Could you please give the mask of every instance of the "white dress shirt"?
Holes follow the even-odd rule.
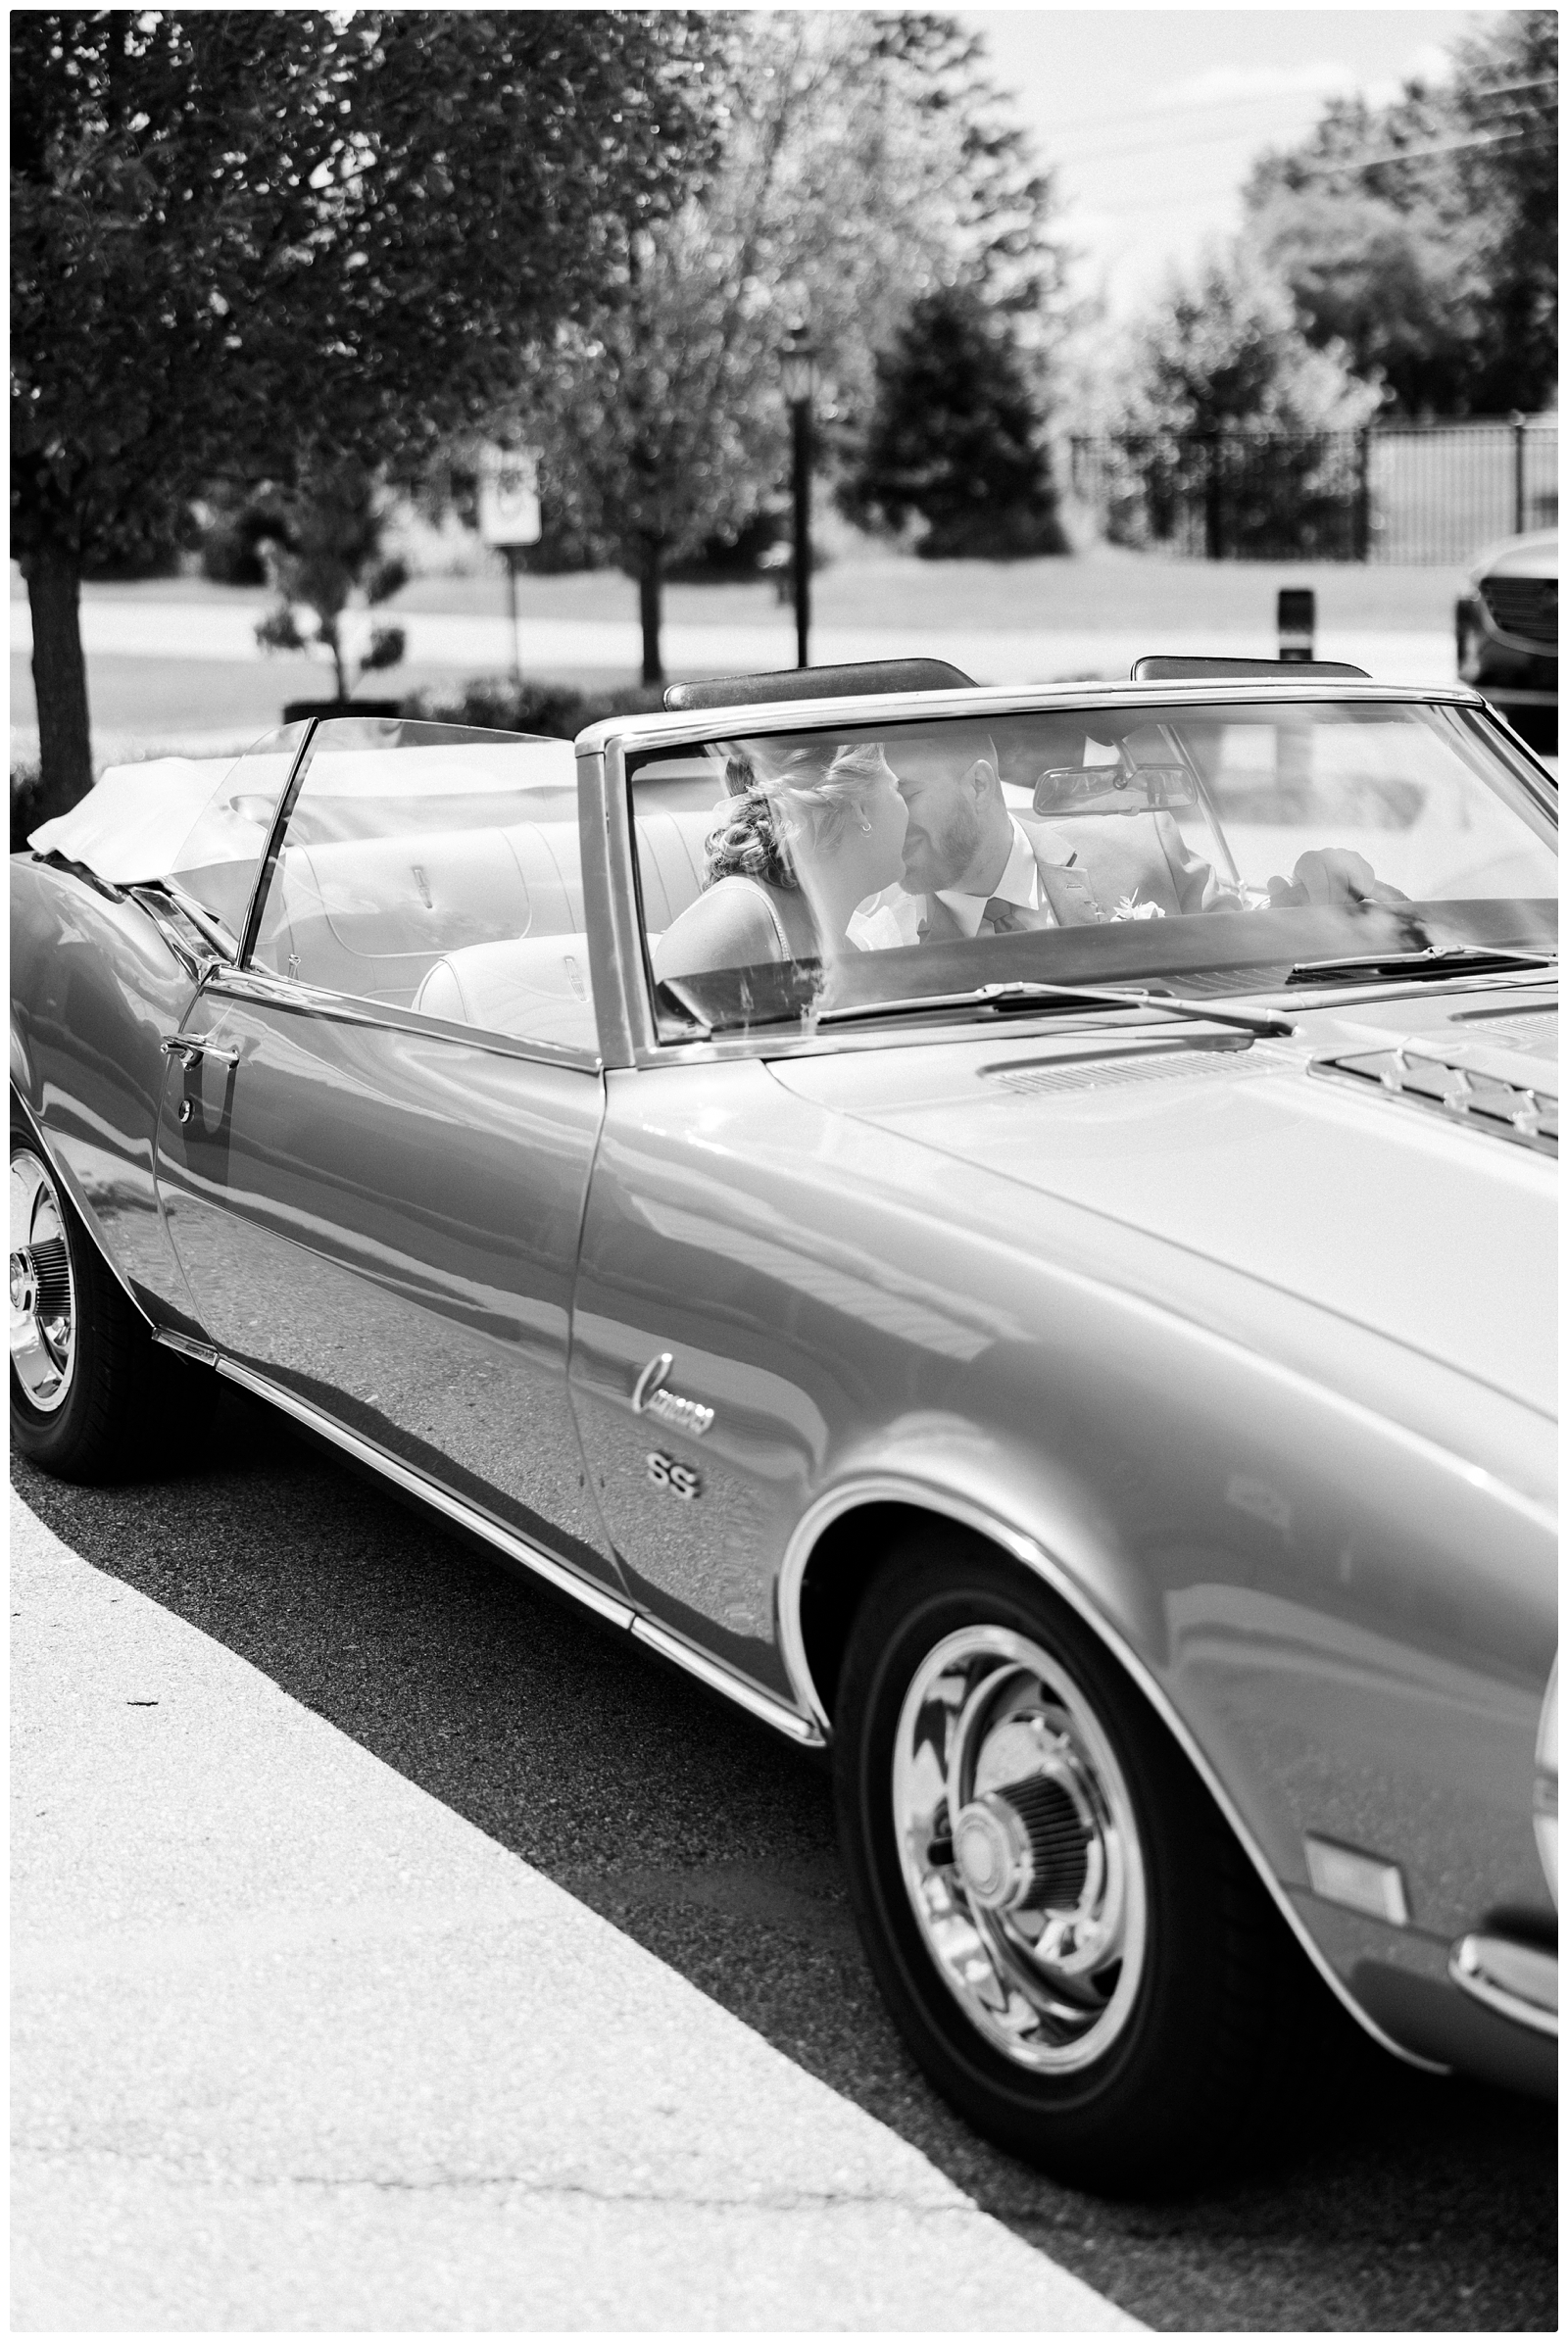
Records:
[[[947,906],[967,938],[977,936],[989,902],[998,898],[1041,915],[1038,923],[1047,927],[1058,923],[1041,889],[1036,855],[1028,838],[1016,819],[1009,816],[1013,845],[998,885],[982,894],[971,894],[950,889],[935,890],[938,899]]]

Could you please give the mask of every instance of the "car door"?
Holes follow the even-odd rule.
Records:
[[[236,960],[210,971],[170,1050],[158,1139],[158,1183],[172,1241],[210,1337],[237,1366],[598,1581],[619,1583],[584,1464],[565,1387],[571,1279],[604,1098],[581,928],[573,773],[566,745],[358,721],[320,725],[296,777]]]
[[[744,1045],[700,1058],[662,1049],[648,1020],[643,951],[693,906],[702,888],[705,842],[723,827],[724,792],[751,779],[746,758],[672,743],[640,764],[629,787],[613,749],[601,779],[608,862],[602,932],[618,936],[614,961],[595,965],[607,1000],[616,986],[625,1016],[621,1058],[607,1073],[608,1101],[583,1231],[573,1315],[571,1391],[599,1500],[638,1611],[781,1702],[795,1695],[777,1635],[776,1585],[787,1545],[835,1447],[862,1419],[876,1373],[909,1372],[910,1404],[920,1403],[920,1361],[965,1353],[973,1329],[953,1330],[918,1292],[919,1278],[889,1264],[856,1127],[792,1097],[772,1078],[760,1048]],[[897,1356],[868,1367],[860,1327]]]

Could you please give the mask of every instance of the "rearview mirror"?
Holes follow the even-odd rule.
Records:
[[[1131,814],[1190,805],[1196,803],[1191,774],[1180,764],[1147,764],[1130,767],[1104,763],[1096,765],[1053,767],[1041,773],[1034,784],[1033,809],[1039,815]]]

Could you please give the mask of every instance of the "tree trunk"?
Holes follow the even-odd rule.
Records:
[[[664,680],[661,652],[662,570],[662,543],[658,538],[646,537],[641,541],[639,575],[639,610],[642,634],[642,682],[646,685],[661,685]]]
[[[93,782],[86,677],[79,623],[79,559],[56,543],[45,543],[28,556],[25,565],[32,631],[32,666],[40,743],[40,822],[65,812],[86,794]]]
[[[1219,561],[1225,553],[1223,467],[1225,451],[1223,439],[1216,433],[1207,442],[1204,498],[1204,550],[1207,561]]]
[[[333,663],[335,696],[340,705],[350,699],[352,687],[349,681],[341,646],[337,614],[322,616],[318,613],[318,641],[326,646]]]

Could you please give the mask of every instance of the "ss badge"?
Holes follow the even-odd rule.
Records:
[[[655,1486],[663,1488],[682,1499],[692,1500],[701,1493],[701,1477],[694,1468],[656,1450],[645,1456],[648,1478]]]

